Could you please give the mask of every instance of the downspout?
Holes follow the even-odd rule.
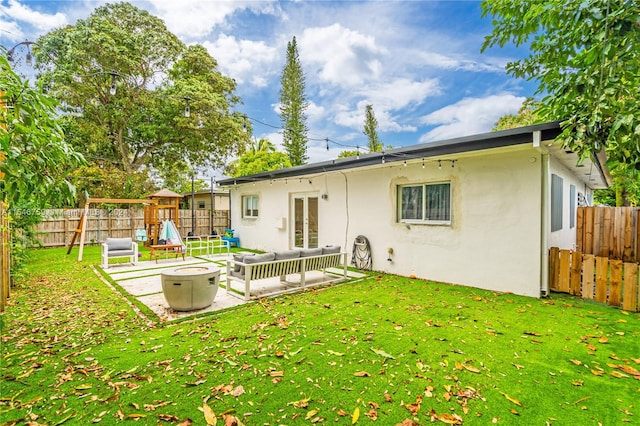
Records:
[[[540,233],[540,291],[541,297],[548,297],[549,293],[549,284],[548,280],[549,274],[549,265],[548,242],[550,223],[550,201],[549,178],[549,155],[541,145],[541,132],[536,130],[533,134],[533,146],[541,151],[541,174],[540,187],[541,200],[540,204],[541,208],[540,215],[541,220]]]

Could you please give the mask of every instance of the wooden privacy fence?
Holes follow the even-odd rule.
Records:
[[[7,207],[1,200],[0,203],[0,249],[1,253],[0,258],[0,312],[4,312],[7,299],[10,295],[10,286],[11,282],[10,269],[11,260],[10,256],[11,238],[8,216]]]
[[[579,207],[577,211],[576,243],[578,251],[587,254],[630,262],[640,262],[640,228],[639,223],[640,207]]]
[[[130,208],[132,209],[89,209],[87,217],[85,244],[98,243],[102,242],[108,237],[135,237],[136,229],[144,229],[144,214],[142,209]],[[83,209],[51,209],[43,211],[43,220],[36,228],[39,240],[46,247],[61,247],[69,244],[78,226]],[[229,215],[227,210],[215,210],[212,225],[211,221],[210,210],[206,209],[196,209],[195,214],[195,235],[209,235],[214,228],[221,235],[229,225]],[[178,230],[184,238],[192,230],[192,210],[179,210]]]
[[[549,286],[552,291],[564,292],[613,306],[621,307],[625,310],[633,312],[640,312],[640,308],[638,304],[640,284],[638,271],[639,267],[638,262],[624,262],[620,260],[586,254],[577,251],[563,250],[554,247],[549,250]]]

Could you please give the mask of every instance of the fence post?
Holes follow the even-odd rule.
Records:
[[[623,304],[622,309],[633,312],[637,312],[640,310],[637,305],[638,301],[638,263],[624,263],[624,283]]]
[[[549,251],[549,286],[550,290],[559,290],[558,286],[559,270],[559,248],[555,247],[551,247]]]
[[[581,289],[581,281],[582,259],[582,253],[578,251],[573,251],[571,258],[571,268],[570,289],[570,293],[574,295],[580,296],[582,292]]]

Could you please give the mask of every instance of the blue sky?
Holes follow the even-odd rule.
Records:
[[[351,146],[366,146],[367,141],[363,131],[365,105],[371,104],[379,124],[378,130],[384,144],[398,147],[489,131],[500,116],[516,112],[526,97],[534,95],[534,83],[508,77],[504,70],[506,62],[527,56],[527,50],[508,47],[480,53],[483,38],[491,32],[490,18],[481,19],[479,1],[262,1],[147,0],[130,2],[164,20],[168,28],[187,44],[198,43],[204,45],[219,64],[220,71],[237,80],[238,92],[244,103],[238,109],[253,119],[254,136],[268,138],[279,146],[282,136],[278,129],[281,124],[277,110],[280,76],[285,59],[287,42],[296,35],[300,58],[306,77],[306,92],[310,105],[307,111],[310,141],[308,152],[311,163],[336,158],[339,152]],[[102,1],[62,1],[0,0],[0,43],[8,48],[23,40],[33,40],[51,30],[87,17]],[[327,152],[325,138],[331,141]]]

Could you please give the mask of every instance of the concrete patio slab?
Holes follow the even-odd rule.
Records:
[[[154,312],[161,321],[169,321],[186,318],[204,313],[220,311],[247,303],[237,295],[231,295],[223,286],[227,286],[226,271],[226,262],[232,255],[222,254],[205,256],[187,257],[184,261],[180,258],[159,259],[157,263],[153,261],[139,261],[135,266],[127,263],[119,264],[112,264],[104,271],[122,288]],[[165,299],[162,288],[161,272],[180,267],[198,264],[216,266],[220,269],[220,285],[212,304],[204,309],[180,312],[172,309]],[[252,286],[252,296],[266,295],[283,290],[294,292],[309,289],[320,283],[325,284],[332,278],[341,279],[343,271],[338,268],[333,268],[324,273],[317,271],[311,271],[306,274],[306,285],[303,289],[300,285],[300,276],[295,274],[287,277],[288,284],[283,285],[278,278],[267,279],[254,282]],[[357,279],[366,276],[361,273],[348,271],[348,279]],[[242,285],[234,280],[231,288],[237,291],[242,291]]]

